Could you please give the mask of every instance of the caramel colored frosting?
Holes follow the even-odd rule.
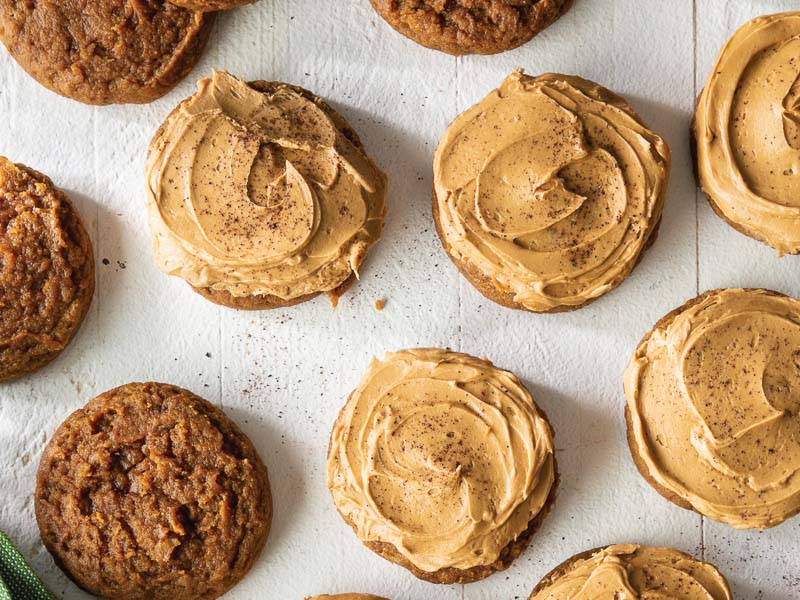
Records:
[[[661,600],[731,600],[732,596],[726,580],[714,566],[694,559],[674,549],[647,547],[631,544],[619,544],[610,546],[572,562],[566,570],[542,589],[532,594],[529,600],[636,600],[640,599]]]
[[[346,124],[300,91],[285,84],[273,84],[269,93],[260,91],[226,73],[215,71],[212,78],[199,81],[197,93],[178,107],[166,120],[150,147],[147,166],[148,206],[157,264],[162,271],[183,278],[194,287],[225,291],[236,297],[272,295],[288,300],[313,293],[333,290],[357,272],[370,246],[379,239],[385,210],[386,177],[345,132]]]
[[[764,528],[774,526],[800,511],[800,301],[763,290],[726,289],[707,293],[662,323],[640,344],[624,377],[633,449],[641,460],[639,467],[651,481],[708,517],[739,528]]]
[[[724,217],[742,231],[773,246],[781,253],[800,253],[800,11],[756,18],[739,29],[722,49],[697,106],[695,125],[698,170],[701,186]]]
[[[667,143],[644,126],[626,102],[596,84],[576,77],[553,74],[532,78],[517,71],[475,106],[463,113],[449,126],[437,149],[434,161],[434,187],[441,232],[447,251],[457,260],[473,265],[504,294],[512,294],[515,302],[532,311],[548,311],[558,307],[576,307],[602,295],[620,283],[630,273],[660,220],[671,161]]]
[[[495,562],[503,548],[516,539],[544,507],[555,480],[553,437],[547,421],[540,415],[530,394],[513,374],[498,369],[486,360],[438,349],[416,349],[387,354],[383,360],[373,360],[359,387],[351,394],[333,429],[328,460],[328,484],[338,509],[362,540],[390,543],[417,568],[428,573],[447,568],[467,569]]]

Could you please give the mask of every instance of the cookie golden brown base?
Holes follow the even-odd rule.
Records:
[[[328,295],[335,309],[339,299],[357,279],[353,273],[346,281],[333,290],[326,292],[318,292],[287,300],[273,295],[269,295],[237,297],[224,290],[213,290],[209,288],[200,288],[192,287],[193,290],[208,300],[216,304],[240,310],[265,310],[290,307],[313,299],[323,293]]]
[[[365,546],[380,556],[408,570],[419,579],[436,584],[463,584],[475,582],[484,579],[497,572],[507,569],[511,564],[529,545],[531,540],[555,505],[560,478],[556,457],[553,454],[553,464],[554,480],[544,505],[537,515],[529,522],[528,526],[518,537],[507,544],[501,551],[497,559],[489,565],[481,565],[467,569],[447,568],[432,572],[421,570],[408,560],[393,544],[379,541],[362,541]],[[552,432],[553,429],[544,411],[537,406],[538,413],[546,422]],[[346,523],[357,533],[357,529],[353,521],[340,513]],[[330,442],[328,452],[330,454]]]
[[[446,2],[435,0],[370,0],[373,7],[380,16],[399,33],[421,45],[453,55],[476,54],[494,54],[513,49],[527,42],[566,13],[573,4],[573,0],[457,0]]]
[[[191,286],[191,289],[213,303],[240,310],[265,310],[290,307],[313,299],[323,293],[328,293],[334,308],[337,304],[339,299],[357,280],[354,272],[335,289],[325,292],[321,291],[308,294],[287,300],[274,295],[256,295],[237,297],[224,290],[216,290]],[[341,115],[326,102],[311,92],[299,86],[270,81],[256,80],[247,83],[250,87],[262,93],[271,93],[283,86],[287,86],[319,106],[331,119],[344,136],[359,149],[366,152],[364,146],[357,133]],[[166,124],[172,116],[176,112],[192,98],[187,98],[174,108],[156,132],[151,141],[151,145],[161,138]]]
[[[466,259],[458,259],[449,252],[440,219],[436,194],[434,189],[432,195],[432,205],[435,228],[447,255],[460,272],[484,297],[504,307],[541,314],[551,314],[575,311],[591,304],[604,296],[592,298],[583,303],[573,306],[561,305],[545,311],[534,311],[515,301],[513,293],[500,290],[489,276],[485,275],[480,269]],[[662,218],[659,218],[655,225],[653,226],[645,245],[634,263],[628,271],[621,273],[619,278],[610,284],[609,292],[619,286],[642,260],[646,252],[654,243],[657,238]]]
[[[146,103],[163,96],[185,77],[198,61],[213,26],[214,15],[196,13],[160,0],[139,0],[135,3],[118,0],[64,0],[44,2],[22,2],[15,0],[0,0],[0,38],[16,61],[42,85],[59,94],[87,104]]]
[[[67,196],[57,188],[49,178],[35,170],[0,157],[0,262],[4,266],[0,271],[0,382],[13,379],[32,372],[46,365],[58,356],[76,335],[89,310],[95,289],[95,271],[92,245],[79,214]]]
[[[654,480],[648,471],[647,466],[639,451],[634,432],[632,419],[627,400],[624,411],[626,424],[626,433],[629,449],[633,460],[641,476],[663,497],[677,506],[701,514],[686,500],[674,492]],[[651,331],[646,334],[637,345],[637,349],[645,345],[656,332],[666,330],[681,313],[702,302],[709,296],[723,290],[720,289],[709,290],[698,296],[689,300],[681,306],[673,310],[659,320],[654,326]],[[775,296],[785,297],[785,295],[772,290],[760,288],[748,288],[759,291]]]

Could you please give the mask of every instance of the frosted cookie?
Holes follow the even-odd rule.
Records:
[[[53,185],[50,179],[38,172],[0,157],[0,381],[12,379],[40,368],[54,359],[72,341],[89,310],[95,286],[95,275],[92,245],[79,214],[67,196]]]
[[[716,213],[741,233],[768,244],[783,254],[800,254],[800,59],[800,11],[760,17],[749,22],[736,32],[722,49],[697,104],[693,128],[693,138],[696,155],[696,169],[700,184]]]
[[[551,427],[521,382],[512,373],[498,369],[488,361],[440,349],[416,349],[387,354],[383,360],[373,360],[357,389],[353,391],[334,425],[329,448],[327,483],[339,512],[368,548],[425,580],[445,584],[477,581],[507,567],[526,547],[553,504],[558,480]]]
[[[543,578],[530,595],[529,600],[570,600],[604,598],[668,598],[678,600],[732,600],[732,595],[728,583],[722,574],[711,564],[697,560],[682,552],[673,549],[649,547],[632,544],[619,544],[582,553],[567,560]]]
[[[283,83],[243,82],[224,72],[215,72],[212,78],[199,81],[197,93],[177,106],[157,132],[147,153],[147,204],[157,266],[165,273],[183,278],[198,292],[214,302],[239,309],[262,309],[289,306],[326,293],[335,300],[353,283],[370,247],[379,240],[385,215],[386,177],[369,158],[355,132],[333,109],[307,91]]]
[[[372,6],[395,30],[421,45],[455,55],[472,54],[494,54],[515,48],[525,43],[554,22],[570,8],[573,0],[450,0],[446,2],[439,0],[371,0]]]
[[[267,538],[273,513],[267,471],[250,441],[221,410],[184,389],[159,383],[131,383],[102,394],[64,420],[49,442],[39,464],[34,506],[43,542],[58,564],[80,587],[97,596],[135,600],[205,600],[219,597],[243,578],[257,560]]]
[[[40,0],[36,1],[0,0],[0,39],[18,63],[41,84],[59,94],[89,104],[136,103],[151,102],[168,92],[189,72],[199,59],[212,27],[213,16],[191,11],[160,0]]]
[[[446,252],[469,281],[486,297],[505,306],[537,312],[557,312],[578,309],[618,286],[630,273],[654,238],[660,223],[671,163],[670,151],[665,141],[646,127],[625,100],[598,85],[577,77],[554,74],[530,77],[517,70],[477,105],[464,112],[448,127],[436,150],[434,163],[433,215]]]
[[[678,505],[737,528],[772,528],[800,511],[800,325],[800,301],[768,290],[742,289],[723,289],[707,292],[665,316],[641,342],[625,374],[626,416],[630,449],[639,471],[663,496]]]

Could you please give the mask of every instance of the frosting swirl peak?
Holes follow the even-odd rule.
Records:
[[[533,78],[517,71],[475,106],[463,113],[450,125],[437,148],[434,161],[434,209],[442,238],[451,257],[477,268],[501,293],[511,295],[515,303],[536,312],[580,306],[614,288],[630,273],[660,221],[671,159],[668,147],[663,140],[645,127],[624,100],[595,84],[577,77],[553,74]]]
[[[739,230],[774,247],[782,254],[800,252],[800,58],[800,11],[759,17],[747,23],[734,34],[722,49],[698,102],[694,127],[697,149],[697,163],[700,182],[715,209]]]
[[[582,555],[559,568],[544,580],[531,595],[529,600],[636,600],[640,599],[665,600],[731,600],[731,592],[725,579],[715,567],[676,550],[665,548],[646,547],[633,544],[618,544]]]
[[[626,372],[625,384],[632,449],[643,474],[662,489],[704,515],[737,528],[764,528],[774,526],[800,511],[800,300],[763,290],[724,289],[706,293],[663,320],[639,346]]]
[[[149,216],[158,266],[166,273],[182,277],[195,287],[228,292],[234,297],[272,295],[287,300],[336,288],[356,273],[370,246],[379,239],[385,211],[386,178],[367,156],[346,123],[307,93],[285,84],[247,84],[224,72],[214,72],[213,78],[200,80],[197,93],[178,107],[161,127],[149,149],[147,172]]]
[[[447,568],[465,569],[493,563],[507,545],[515,540],[545,507],[555,480],[552,431],[538,411],[529,393],[513,374],[497,369],[488,361],[439,349],[417,349],[388,354],[381,362],[374,359],[358,388],[351,394],[333,429],[328,459],[328,484],[337,507],[363,541],[390,543],[417,568],[428,573]]]

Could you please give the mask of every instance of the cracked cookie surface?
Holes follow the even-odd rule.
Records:
[[[57,563],[79,586],[96,595],[120,599],[215,599],[236,584],[253,565],[266,541],[271,521],[271,498],[267,472],[250,441],[221,410],[184,389],[159,383],[132,383],[102,394],[66,419],[50,440],[40,461],[35,498],[36,514],[43,541]]]
[[[88,104],[143,103],[153,101],[166,93],[188,73],[198,60],[211,28],[214,15],[195,12],[158,0],[0,0],[0,39],[18,63],[41,84],[59,94]]]
[[[12,379],[35,370],[50,362],[67,346],[79,329],[91,303],[95,282],[92,246],[78,213],[68,198],[45,176],[38,172],[0,157],[0,381]]]
[[[196,11],[205,12],[228,10],[243,6],[255,2],[255,0],[171,0],[172,4]]]
[[[373,7],[395,30],[422,45],[454,55],[471,54],[494,54],[518,47],[555,21],[569,9],[573,0],[371,0]]]

